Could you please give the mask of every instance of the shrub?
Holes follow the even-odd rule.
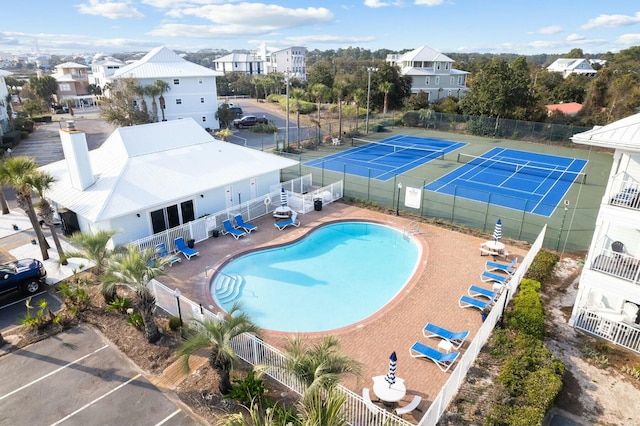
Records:
[[[181,326],[181,320],[179,317],[171,316],[169,319],[169,326],[170,330],[174,331],[178,330]]]
[[[244,379],[238,379],[234,380],[231,392],[224,397],[246,404],[257,404],[260,406],[264,406],[266,387],[263,380],[255,378],[255,374],[254,371],[250,371]]]
[[[114,300],[109,303],[105,309],[105,310],[110,311],[116,311],[124,314],[131,305],[131,299],[126,297],[115,297]]]
[[[128,310],[127,316],[127,320],[128,324],[129,324],[140,330],[144,330],[144,324],[142,316],[140,312],[129,312]]]
[[[34,128],[34,121],[31,120],[27,118],[17,118],[13,120],[13,125],[15,130],[24,131],[26,131],[30,133],[33,132]]]
[[[513,299],[513,306],[506,315],[506,321],[508,326],[537,339],[542,339],[544,335],[544,312],[538,291],[541,286],[539,282],[531,279],[523,279],[520,284],[520,289]]]
[[[419,113],[413,111],[409,111],[404,114],[402,119],[403,121],[403,125],[409,127],[419,127],[421,124]]]
[[[527,278],[544,283],[551,275],[559,259],[558,255],[545,250],[541,250],[534,259],[525,276]]]
[[[43,123],[47,123],[52,121],[52,116],[50,115],[45,115],[47,116],[43,116],[33,117],[33,121]]]
[[[13,147],[17,146],[22,138],[22,133],[18,130],[11,130],[13,131],[9,131],[2,136],[2,144],[4,145],[8,145],[9,147]]]
[[[89,306],[91,298],[85,288],[80,285],[81,283],[76,282],[74,283],[62,282],[58,287],[64,298],[64,302],[75,315]]]

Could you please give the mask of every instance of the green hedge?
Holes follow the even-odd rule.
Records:
[[[542,303],[538,292],[542,285],[537,281],[529,279],[523,279],[520,284],[519,290],[512,300],[513,307],[507,313],[505,317],[508,327],[515,329],[532,337],[538,339],[544,338],[545,324],[545,318]]]
[[[527,271],[524,277],[544,283],[551,275],[559,259],[559,255],[544,250],[539,251],[531,265]]]
[[[13,125],[15,130],[26,131],[30,133],[33,132],[34,128],[34,121],[27,118],[17,118],[13,120]]]
[[[17,146],[22,138],[22,133],[18,130],[11,130],[13,131],[9,131],[2,136],[2,144],[5,146],[13,148],[13,147]]]

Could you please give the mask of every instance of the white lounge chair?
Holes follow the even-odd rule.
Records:
[[[410,356],[414,358],[426,358],[432,360],[441,370],[445,372],[449,370],[457,358],[461,354],[458,352],[444,353],[425,345],[420,342],[416,341],[410,349]]]
[[[297,219],[297,212],[293,211],[291,216],[290,219],[275,222],[275,226],[280,230],[284,230],[287,226],[291,225],[296,227],[300,227],[300,223]]]
[[[456,350],[463,344],[465,338],[469,335],[469,331],[453,332],[444,328],[435,325],[431,323],[427,323],[423,329],[423,336],[427,338],[437,337],[450,342]]]

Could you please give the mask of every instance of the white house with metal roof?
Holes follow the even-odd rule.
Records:
[[[548,72],[560,72],[565,79],[571,74],[584,75],[590,77],[594,77],[597,75],[597,71],[593,69],[589,61],[585,59],[577,58],[559,58],[546,68]]]
[[[640,113],[604,126],[574,135],[571,139],[575,143],[610,149],[614,150],[613,162],[606,190],[596,220],[596,226],[579,283],[579,288],[570,321],[571,325],[633,351],[640,353],[640,166]]]
[[[469,90],[466,84],[466,79],[469,72],[453,69],[454,60],[443,54],[427,46],[422,46],[404,54],[387,54],[386,62],[398,66],[402,75],[410,77],[412,81],[411,93],[416,94],[422,91],[428,95],[429,101],[433,102],[448,96],[453,96],[459,98],[463,97]]]
[[[85,133],[70,123],[70,127],[59,131],[65,159],[42,167],[57,179],[46,195],[56,206],[64,221],[74,224],[74,230],[91,233],[101,230],[112,230],[118,232],[113,238],[113,245],[121,245],[180,225],[201,217],[234,206],[244,200],[265,196],[272,186],[280,184],[280,170],[297,164],[297,161],[215,139],[191,118],[119,128],[97,149],[88,152]]]
[[[0,69],[0,138],[2,134],[8,130],[8,124],[9,120],[7,106],[6,104],[9,92],[6,83],[5,78],[12,75],[11,72]]]
[[[161,95],[165,103],[160,102],[160,112],[156,120],[176,120],[191,117],[204,128],[215,130],[220,128],[219,123],[215,116],[218,109],[216,81],[216,77],[224,75],[223,73],[189,62],[166,47],[162,46],[152,50],[140,59],[115,71],[113,79],[132,78],[137,80],[142,87],[155,84],[157,80],[161,80],[168,84],[168,90]],[[149,105],[160,100],[150,96],[144,95],[145,102]]]

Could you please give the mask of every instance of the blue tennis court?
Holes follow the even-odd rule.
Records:
[[[303,165],[344,173],[386,181],[396,176],[436,159],[444,159],[445,154],[460,148],[467,144],[459,142],[402,135],[374,142],[354,139],[354,144],[361,144],[350,149],[307,162]]]
[[[466,163],[437,180],[426,185],[424,189],[470,199],[549,217],[562,200],[573,183],[586,183],[586,175],[582,172],[587,163],[587,160],[496,147],[479,157],[462,154],[458,154],[458,162]]]

